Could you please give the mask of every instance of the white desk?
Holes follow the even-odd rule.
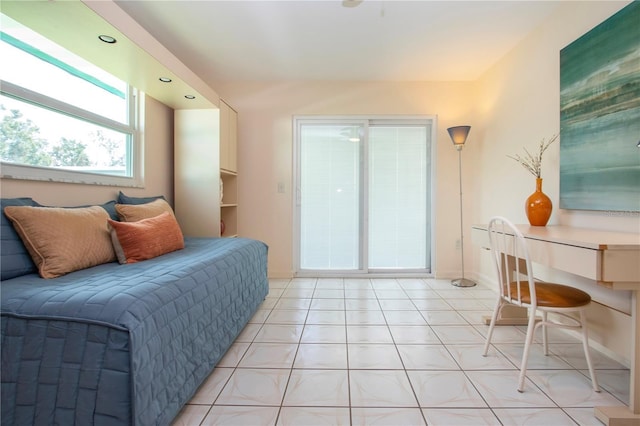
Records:
[[[631,338],[630,399],[628,408],[623,406],[613,407],[595,407],[595,416],[607,425],[614,426],[640,426],[640,420],[640,234],[599,231],[565,226],[555,226],[537,227],[526,225],[517,225],[526,238],[532,261],[553,268],[591,279],[601,285],[613,290],[630,290],[632,294],[632,305],[631,309],[632,323]],[[473,225],[472,230],[472,242],[485,248],[489,247],[487,225]]]

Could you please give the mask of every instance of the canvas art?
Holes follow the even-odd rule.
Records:
[[[568,209],[631,212],[640,211],[640,24],[640,1],[632,3],[560,51],[560,208]]]

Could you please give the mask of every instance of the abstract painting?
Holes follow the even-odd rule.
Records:
[[[560,208],[567,209],[630,212],[640,212],[640,1],[635,1],[560,51]]]

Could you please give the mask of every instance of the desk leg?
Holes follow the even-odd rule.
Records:
[[[629,407],[619,406],[595,407],[595,416],[607,426],[636,426],[640,425],[640,296],[637,290],[632,290],[632,338],[631,355],[630,378],[630,386]]]

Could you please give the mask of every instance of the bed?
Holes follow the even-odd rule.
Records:
[[[123,265],[113,262],[74,272],[52,280],[46,280],[33,273],[1,281],[1,338],[2,346],[1,389],[2,425],[54,424],[63,425],[168,425],[209,374],[268,294],[267,263],[267,246],[259,241],[243,238],[186,238],[184,249],[142,262]]]

